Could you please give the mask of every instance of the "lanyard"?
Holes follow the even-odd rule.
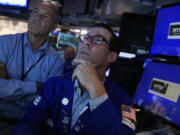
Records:
[[[24,80],[25,79],[27,75],[32,69],[32,68],[36,67],[34,66],[37,65],[38,62],[45,56],[45,52],[44,51],[43,55],[41,55],[37,61],[24,73],[24,32],[22,35],[22,71],[21,76],[22,74],[21,79],[22,80]]]

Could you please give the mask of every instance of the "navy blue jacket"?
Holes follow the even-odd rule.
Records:
[[[113,83],[107,79],[104,84],[108,94],[109,98],[103,103],[94,110],[92,111],[87,111],[80,116],[79,119],[72,129],[71,127],[70,129],[71,121],[72,107],[74,91],[74,83],[71,78],[71,74],[67,74],[62,77],[51,78],[43,85],[42,89],[36,98],[29,106],[23,118],[18,122],[16,127],[14,131],[14,135],[34,135],[41,134],[45,131],[44,126],[48,118],[52,118],[52,124],[53,126],[51,130],[51,134],[56,135],[77,135],[75,134],[82,135],[134,135],[135,131],[130,128],[122,123],[122,113],[121,106],[122,104],[132,106],[132,101],[128,95],[121,89],[119,85]],[[62,102],[64,98],[69,100],[66,103]]]

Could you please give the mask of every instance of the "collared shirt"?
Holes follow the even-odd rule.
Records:
[[[101,104],[108,99],[108,97],[107,93],[106,93],[99,97],[93,100],[90,99],[88,91],[85,91],[81,97],[81,90],[78,83],[78,81],[76,78],[74,88],[75,89],[74,94],[73,103],[72,110],[72,114],[71,129],[74,126],[78,119],[81,114],[86,110],[88,106],[87,105],[89,102],[90,111],[93,111],[95,109]]]
[[[41,83],[45,82],[48,78],[55,76],[57,76],[61,74],[63,68],[61,67],[63,66],[61,58],[55,50],[46,42],[36,51],[33,51],[28,39],[27,34],[25,32],[23,46],[22,43],[22,34],[6,35],[0,37],[0,62],[2,62],[5,66],[8,72],[9,78],[11,78],[7,80],[0,78],[0,112],[1,116],[2,114],[7,117],[16,117],[20,116],[21,112],[32,99],[37,91],[36,84],[36,82],[41,82]],[[32,69],[27,75],[23,82],[19,79],[22,77],[22,68],[24,67],[24,73],[26,73],[29,69],[43,54],[45,54],[42,58]],[[22,57],[24,57],[24,65],[23,67],[22,65]],[[24,50],[24,56],[23,55],[22,50],[22,46]]]
[[[60,56],[62,60],[63,63],[65,63],[64,55],[64,51],[62,50],[60,50],[56,52],[60,55]]]

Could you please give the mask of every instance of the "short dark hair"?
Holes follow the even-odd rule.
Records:
[[[120,49],[119,38],[115,35],[113,31],[110,27],[109,25],[102,23],[97,23],[99,24],[94,24],[93,27],[99,27],[103,28],[107,30],[111,33],[111,37],[110,42],[112,46],[110,49],[110,51],[113,51],[117,53],[118,55],[120,51]]]

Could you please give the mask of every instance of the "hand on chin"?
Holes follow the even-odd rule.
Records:
[[[73,58],[72,65],[77,65],[85,63],[91,63],[91,62],[85,59],[80,57],[76,57],[74,60]]]

